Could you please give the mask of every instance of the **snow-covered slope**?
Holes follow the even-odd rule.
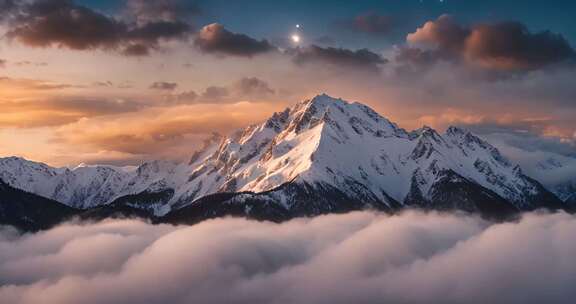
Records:
[[[246,192],[267,194],[258,198],[267,204],[287,211],[305,208],[307,204],[319,212],[339,209],[336,201],[366,202],[368,206],[382,208],[397,208],[403,205],[417,205],[452,204],[448,201],[461,200],[463,209],[476,210],[479,200],[506,201],[513,209],[526,210],[558,203],[557,199],[537,182],[524,175],[519,167],[512,164],[491,145],[463,129],[451,127],[443,135],[428,127],[411,132],[407,132],[361,103],[351,103],[324,95],[320,95],[274,115],[264,122],[243,129],[226,138],[214,136],[187,162],[179,164],[159,161],[147,163],[132,171],[111,167],[85,167],[72,170],[51,168],[44,165],[12,158],[0,159],[0,178],[10,185],[57,200],[72,206],[86,207],[117,201],[149,209],[160,215],[189,205],[201,198],[214,193]],[[249,200],[251,194],[245,194],[243,200]]]
[[[407,199],[413,198],[415,190],[421,194],[420,199],[433,201],[434,186],[449,172],[489,190],[510,202],[518,209],[528,209],[538,206],[539,202],[535,201],[544,190],[538,183],[523,175],[519,167],[513,165],[488,143],[462,129],[451,127],[442,135],[427,127],[408,133],[361,103],[350,103],[324,95],[309,99],[281,113],[277,113],[264,123],[246,128],[222,142],[216,153],[207,158],[191,175],[187,182],[177,189],[171,203],[181,206],[207,194],[218,192],[260,192],[272,190],[287,182],[328,185],[337,188],[353,199],[380,201],[390,205],[408,203]],[[276,198],[289,209],[292,201],[284,196]]]
[[[122,183],[132,174],[122,168],[107,166],[80,166],[74,169],[62,168],[53,168],[41,163],[33,162],[16,157],[0,158],[0,179],[13,187],[64,203],[70,206],[80,208],[86,208],[106,203],[120,190]]]
[[[110,203],[117,199],[125,196],[146,192],[153,193],[174,188],[185,182],[192,168],[198,165],[197,161],[181,164],[170,161],[153,161],[145,163],[137,167],[91,166],[81,165],[73,169],[65,168],[54,168],[42,163],[34,162],[17,157],[0,158],[0,179],[11,186],[32,193],[58,201],[72,207],[84,209]],[[215,135],[205,141],[206,153],[214,153],[208,148],[221,139]],[[199,160],[203,158],[203,152],[199,152],[193,157]],[[163,205],[154,207],[159,209],[155,212],[161,213],[160,209],[165,208]]]

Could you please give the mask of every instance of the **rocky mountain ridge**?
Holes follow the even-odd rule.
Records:
[[[409,207],[446,210],[459,209],[471,212],[507,213],[541,208],[562,209],[566,205],[535,180],[525,175],[520,167],[513,164],[489,143],[461,128],[451,127],[441,134],[428,126],[408,133],[364,104],[352,103],[323,94],[301,102],[282,112],[276,113],[264,122],[247,127],[227,137],[212,135],[188,162],[152,161],[135,168],[122,168],[110,166],[83,166],[73,169],[57,168],[12,157],[0,159],[0,179],[10,186],[80,209],[87,209],[102,206],[127,206],[153,213],[155,217],[171,216],[183,210],[201,217],[216,214],[248,215],[264,219],[271,213],[280,218],[369,208],[393,210]]]

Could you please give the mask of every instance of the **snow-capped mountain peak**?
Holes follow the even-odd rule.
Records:
[[[154,200],[147,199],[144,207],[161,214],[192,204],[199,199],[211,194],[224,192],[263,193],[267,203],[287,211],[312,207],[308,210],[339,209],[334,203],[338,198],[367,203],[373,207],[394,208],[404,205],[432,205],[436,203],[446,204],[448,200],[469,200],[461,204],[471,210],[479,206],[472,206],[466,193],[473,193],[483,199],[508,201],[514,209],[527,209],[539,207],[543,198],[550,199],[549,194],[540,184],[525,176],[519,168],[514,166],[491,145],[468,131],[457,127],[450,127],[442,134],[427,126],[411,132],[406,131],[361,103],[349,102],[323,94],[296,104],[292,107],[274,114],[264,122],[250,126],[225,137],[215,134],[206,140],[202,148],[195,152],[189,161],[178,163],[163,161],[148,162],[131,171],[102,167],[84,166],[69,170],[54,169],[44,165],[6,159],[0,160],[1,178],[9,184],[78,207],[87,207],[121,200],[132,205],[142,206],[138,198],[154,195]],[[318,197],[320,201],[310,202],[311,206],[303,207],[307,198]]]

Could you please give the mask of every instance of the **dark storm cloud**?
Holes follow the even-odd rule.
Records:
[[[494,224],[466,216],[412,213],[390,216],[365,212],[323,216],[311,219],[299,219],[280,224],[227,218],[208,221],[192,226],[150,225],[139,221],[120,220],[89,224],[66,224],[45,232],[19,236],[11,229],[3,229],[0,235],[0,302],[17,304],[40,303],[152,303],[277,303],[281,304],[310,303],[472,303],[560,303],[572,303],[576,295],[573,285],[576,274],[574,259],[576,255],[576,218],[566,214],[528,214],[515,222]]]
[[[459,60],[480,67],[504,71],[517,70],[531,70],[576,59],[576,52],[562,36],[548,31],[532,33],[522,24],[518,22],[501,22],[489,24],[478,24],[468,27],[457,23],[453,17],[444,14],[436,20],[427,22],[415,32],[407,35],[407,41],[413,45],[432,49],[424,53],[417,54],[412,49],[411,55],[426,55],[438,59],[446,59]],[[414,56],[413,59],[422,60],[421,56]],[[405,59],[412,59],[403,55]]]
[[[334,67],[353,68],[357,68],[363,70],[370,70],[375,71],[379,69],[381,65],[387,63],[387,60],[380,55],[373,52],[367,49],[362,49],[354,51],[349,49],[328,47],[324,48],[316,45],[311,45],[311,46],[293,49],[288,52],[292,55],[295,63],[300,65],[313,64],[326,64]]]
[[[159,48],[161,40],[177,40],[186,39],[193,29],[186,23],[176,20],[171,21],[163,20],[158,20],[137,24],[127,23],[78,4],[71,0],[37,0],[29,4],[25,4],[20,7],[18,16],[11,22],[7,36],[17,40],[31,47],[58,47],[76,50],[92,50],[96,49],[117,50],[128,56],[141,56],[148,55],[150,51]]]
[[[202,28],[195,38],[195,45],[202,51],[206,53],[211,53],[219,55],[225,55],[247,57],[251,57],[276,50],[276,48],[266,40],[257,40],[244,34],[234,33],[227,30],[220,24],[214,23]]]
[[[175,90],[178,86],[178,84],[177,83],[169,82],[153,82],[155,83],[151,84],[149,88],[151,89],[160,90],[166,90],[170,91]]]
[[[353,31],[375,35],[382,35],[382,36],[390,34],[396,27],[398,22],[393,16],[389,15],[381,15],[374,13],[365,13],[357,16],[351,20],[337,21],[336,26],[340,28],[348,29]]]

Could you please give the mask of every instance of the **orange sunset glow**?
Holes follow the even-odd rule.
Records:
[[[349,303],[456,304],[485,304],[576,303],[576,1],[455,0],[0,0],[0,304],[230,304],[345,304]]]

